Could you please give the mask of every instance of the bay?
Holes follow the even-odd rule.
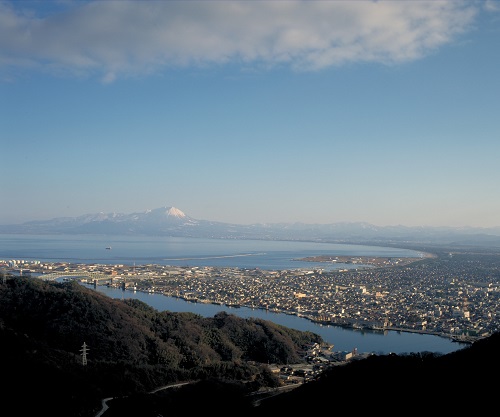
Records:
[[[360,264],[328,263],[301,261],[297,260],[309,256],[333,255],[340,256],[407,257],[424,257],[421,252],[404,249],[373,246],[294,241],[215,239],[172,237],[82,235],[32,235],[0,234],[0,260],[22,259],[29,261],[112,264],[153,264],[179,266],[214,266],[219,267],[256,268],[267,270],[304,269],[322,269],[326,270],[358,268]]]
[[[93,264],[128,265],[152,264],[182,266],[211,266],[241,268],[258,268],[266,270],[303,269],[322,269],[327,270],[360,267],[354,264],[330,264],[300,261],[298,259],[310,256],[332,255],[339,256],[405,257],[424,257],[423,253],[411,250],[373,246],[294,241],[282,241],[184,238],[176,237],[77,235],[30,235],[0,234],[0,260],[15,260]],[[237,308],[219,305],[195,303],[172,297],[97,286],[98,290],[113,298],[133,297],[140,299],[159,311],[191,312],[210,318],[222,310],[243,318],[254,317],[268,320],[287,327],[317,333],[327,342],[333,344],[336,351],[374,352],[379,354],[421,352],[449,353],[467,345],[439,336],[397,331],[376,332],[367,330],[358,330],[319,324],[298,316],[243,307]]]

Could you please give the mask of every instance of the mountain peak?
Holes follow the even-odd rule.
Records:
[[[170,216],[180,218],[184,218],[187,216],[182,211],[174,207],[170,207],[166,212],[167,216]]]

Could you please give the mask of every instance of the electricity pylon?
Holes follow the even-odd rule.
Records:
[[[82,349],[80,349],[82,358],[82,365],[85,366],[87,365],[87,352],[89,349],[85,342],[84,342],[82,346]]]

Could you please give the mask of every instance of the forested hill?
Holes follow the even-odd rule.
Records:
[[[101,408],[101,399],[114,397],[103,417],[148,417],[207,414],[250,416],[308,415],[339,410],[356,414],[382,412],[390,417],[403,414],[484,415],[494,412],[498,386],[496,379],[500,370],[500,334],[494,334],[467,347],[445,355],[423,352],[404,355],[376,355],[326,369],[319,377],[288,392],[262,399],[250,394],[264,387],[273,388],[282,384],[270,370],[268,363],[289,364],[301,362],[304,345],[322,341],[318,335],[289,329],[260,319],[243,319],[222,312],[209,319],[190,313],[159,312],[136,299],[115,300],[75,283],[50,283],[37,279],[9,277],[0,283],[0,342],[2,413],[6,415],[68,417],[95,417]],[[198,381],[182,387],[149,393],[155,389],[176,381]],[[84,342],[88,348],[84,366],[82,351]]]
[[[269,370],[268,363],[288,364],[302,361],[303,348],[312,342],[322,342],[320,336],[287,328],[259,319],[244,319],[222,312],[209,319],[190,313],[159,312],[140,301],[131,299],[123,300],[111,299],[76,282],[52,283],[35,278],[17,277],[0,282],[0,352],[2,376],[2,408],[16,410],[15,415],[92,416],[101,408],[101,399],[148,392],[161,386],[177,381],[211,380],[245,381],[245,390],[255,390],[262,386],[277,386],[280,382]]]
[[[332,368],[322,373],[318,380],[303,385],[292,392],[283,394],[263,401],[258,408],[260,416],[293,415],[308,415],[314,410],[323,410],[341,407],[354,415],[382,414],[386,416],[414,415],[421,416],[433,415],[452,416],[488,416],[496,413],[498,394],[498,377],[500,369],[500,333],[495,333],[489,337],[475,342],[469,346],[445,355],[437,355],[426,352],[398,355],[394,354],[378,356],[374,355],[362,360],[350,362],[346,365]]]

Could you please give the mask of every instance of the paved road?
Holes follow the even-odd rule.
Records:
[[[160,387],[154,390],[149,392],[150,394],[158,392],[158,391],[170,388],[179,387],[190,383],[192,382],[182,382],[184,383],[180,383],[172,384]],[[101,417],[109,407],[108,407],[107,403],[108,401],[113,399],[115,397],[110,397],[102,400],[102,409],[97,413],[95,417]]]

